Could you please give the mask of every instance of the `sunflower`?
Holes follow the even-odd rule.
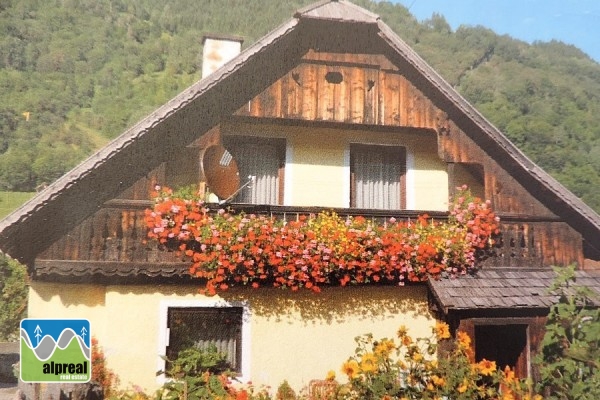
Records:
[[[393,351],[396,347],[393,341],[388,339],[382,339],[375,347],[374,351],[376,355],[386,357]]]
[[[486,359],[482,359],[477,365],[477,367],[482,375],[486,376],[490,376],[497,369],[495,361],[490,361]]]
[[[361,370],[366,373],[372,372],[376,372],[378,368],[377,361],[377,357],[372,353],[367,353],[362,356],[361,360],[360,365]]]
[[[360,368],[357,361],[352,359],[350,359],[343,364],[342,368],[342,372],[347,375],[349,379],[354,379],[360,372]]]

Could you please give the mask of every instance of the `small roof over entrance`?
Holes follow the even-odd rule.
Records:
[[[429,285],[436,300],[445,314],[451,311],[478,309],[514,309],[519,308],[536,309],[549,309],[558,299],[557,294],[548,293],[548,289],[552,284],[556,276],[555,272],[547,269],[543,270],[483,269],[474,276],[466,276],[459,279],[450,279],[430,280]],[[585,286],[597,294],[594,305],[600,307],[600,271],[592,271],[576,270],[575,275],[575,281],[578,286]]]

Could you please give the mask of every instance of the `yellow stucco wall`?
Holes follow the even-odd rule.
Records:
[[[30,285],[28,300],[28,317],[41,319],[45,318],[84,319],[89,319],[93,335],[100,339],[104,337],[106,328],[106,320],[105,287],[100,285],[78,284],[72,284],[68,285],[59,283],[48,283],[36,281],[32,281]]]
[[[349,148],[352,143],[404,146],[407,151],[407,208],[417,210],[448,211],[448,180],[447,165],[438,156],[436,135],[432,131],[408,129],[393,131],[371,131],[336,128],[242,124],[222,126],[224,134],[248,135],[285,138],[287,147],[286,155],[284,205],[296,206],[350,207],[350,165]]]
[[[408,326],[414,336],[428,336],[435,322],[427,308],[427,290],[424,286],[404,287],[373,287],[325,288],[321,294],[288,291],[266,288],[255,290],[244,288],[229,291],[220,297],[208,297],[198,294],[198,286],[106,286],[52,284],[32,282],[28,315],[33,318],[89,318],[92,324],[93,336],[97,337],[106,354],[109,367],[119,375],[122,387],[130,387],[135,384],[151,391],[160,386],[160,380],[154,376],[160,365],[158,354],[162,349],[166,307],[181,304],[188,306],[204,306],[207,301],[247,302],[249,315],[247,319],[251,342],[243,355],[249,363],[250,369],[247,379],[276,388],[284,379],[297,389],[306,386],[311,379],[321,379],[332,369],[339,373],[340,366],[355,350],[354,337],[371,332],[377,337],[393,336],[401,324]]]

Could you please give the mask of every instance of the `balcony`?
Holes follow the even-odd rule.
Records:
[[[176,252],[161,250],[155,241],[147,240],[147,229],[144,219],[144,211],[152,206],[151,201],[133,200],[110,200],[104,207],[42,253],[35,262],[35,273],[39,279],[60,277],[71,279],[75,276],[84,281],[93,277],[120,277],[127,279],[132,277],[189,278],[190,262]],[[482,262],[482,267],[507,268],[539,268],[582,261],[581,238],[573,237],[567,224],[557,218],[542,218],[527,216],[500,214],[500,234],[488,258]],[[233,204],[227,206],[235,213],[242,212],[273,217],[287,221],[296,220],[302,215],[309,216],[324,211],[333,211],[342,217],[351,216],[360,216],[384,225],[392,217],[399,221],[414,220],[425,211],[396,211],[347,208],[300,207]],[[430,218],[442,221],[448,218],[448,212],[427,212]]]

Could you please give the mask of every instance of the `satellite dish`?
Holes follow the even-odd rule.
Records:
[[[209,189],[220,198],[223,199],[231,197],[238,191],[240,184],[240,178],[237,164],[230,152],[220,143],[206,147],[200,151],[200,170],[201,180],[205,181]]]

